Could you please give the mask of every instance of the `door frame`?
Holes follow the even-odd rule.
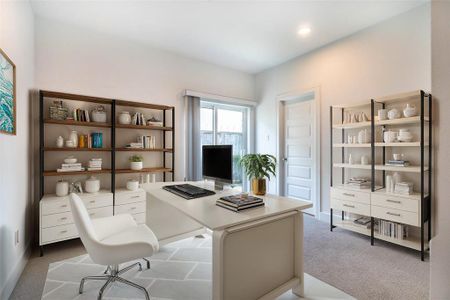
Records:
[[[276,132],[277,136],[276,158],[279,163],[276,174],[277,182],[276,188],[278,195],[284,196],[285,194],[284,188],[285,184],[285,180],[284,176],[285,172],[285,165],[283,159],[285,155],[285,137],[284,139],[285,130],[284,121],[285,123],[284,112],[285,104],[291,102],[297,102],[299,98],[306,97],[313,95],[315,112],[314,119],[315,129],[313,133],[313,137],[315,149],[313,149],[313,154],[315,158],[315,176],[315,195],[316,203],[314,203],[314,208],[315,218],[319,219],[321,210],[321,182],[320,178],[321,168],[321,161],[320,157],[321,151],[320,128],[321,99],[320,86],[315,86],[315,87],[279,94],[276,99],[277,113],[277,128]]]

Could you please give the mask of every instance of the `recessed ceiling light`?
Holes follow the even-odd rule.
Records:
[[[311,32],[311,28],[308,26],[303,26],[299,28],[298,33],[300,36],[304,37],[308,36]]]

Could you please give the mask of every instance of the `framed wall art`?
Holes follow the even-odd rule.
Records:
[[[3,133],[12,135],[16,135],[16,68],[14,64],[11,60],[1,48],[0,51],[0,133]]]

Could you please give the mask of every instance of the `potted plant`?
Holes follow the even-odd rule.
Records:
[[[251,182],[252,190],[255,195],[266,195],[266,178],[270,180],[270,173],[275,177],[276,159],[273,155],[265,154],[247,154],[242,157],[239,162],[244,169],[248,177]]]
[[[142,170],[143,168],[143,157],[139,155],[134,155],[129,158],[130,164],[131,171],[132,170]]]

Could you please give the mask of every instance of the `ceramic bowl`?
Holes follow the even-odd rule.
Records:
[[[64,163],[69,164],[73,164],[77,162],[77,158],[72,157],[68,157],[64,159]]]
[[[126,186],[127,189],[130,190],[134,191],[138,189],[139,187],[139,182],[136,180],[128,180]]]

